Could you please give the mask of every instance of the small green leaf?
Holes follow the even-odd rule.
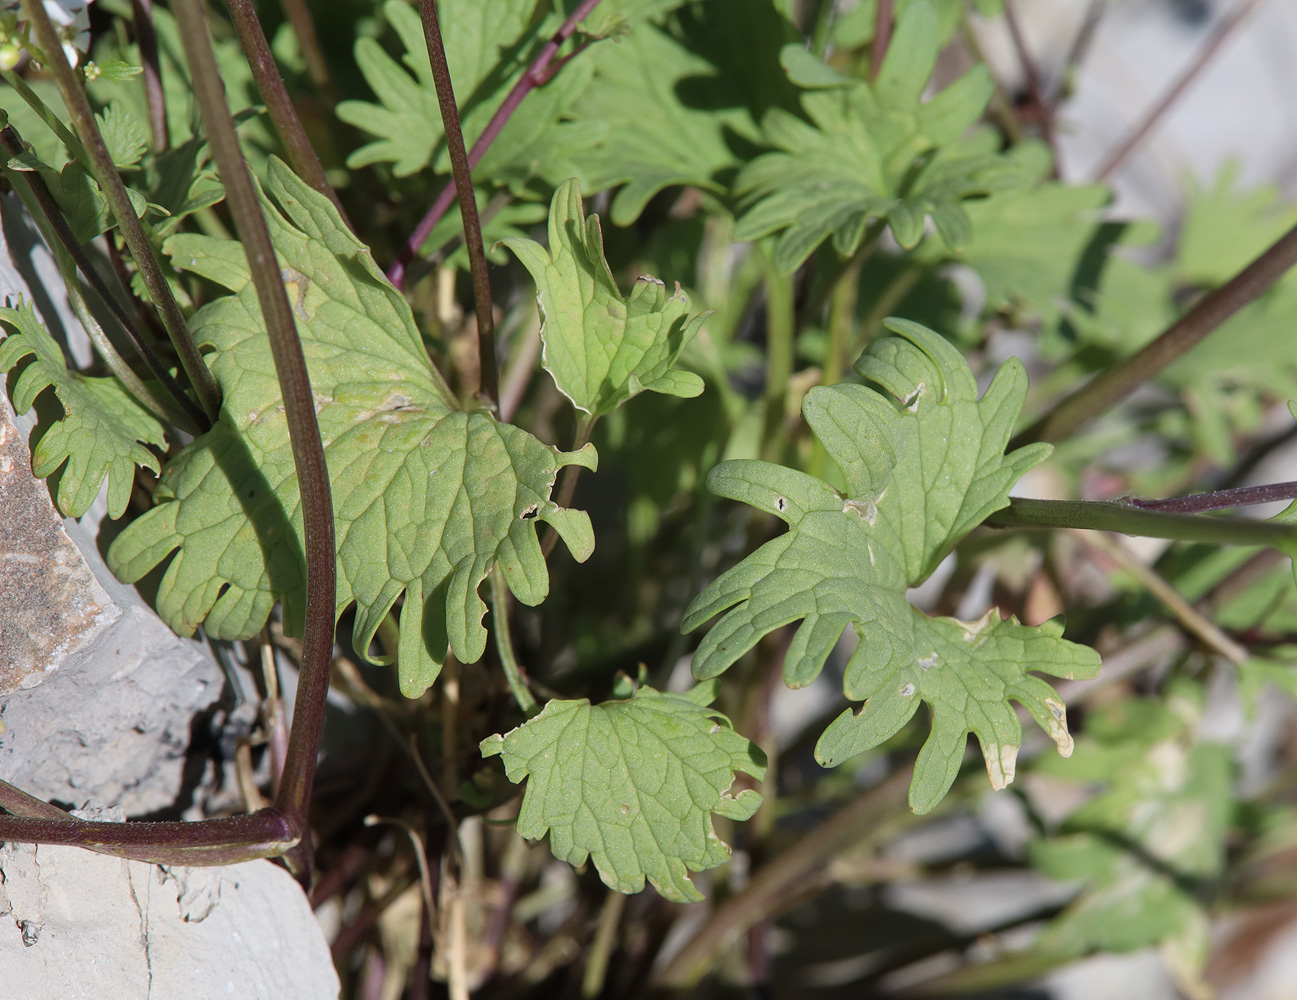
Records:
[[[409,307],[323,197],[271,158],[265,212],[308,365],[331,479],[338,547],[338,614],[355,601],[354,648],[364,656],[380,623],[404,593],[400,617],[400,679],[403,692],[415,697],[434,681],[449,646],[463,663],[477,661],[487,641],[478,586],[498,560],[509,588],[523,603],[537,604],[548,594],[548,574],[536,535],[538,520],[554,526],[579,561],[589,556],[594,542],[588,515],[560,508],[548,497],[558,471],[567,464],[595,465],[594,449],[564,453],[483,412],[461,412],[431,365]],[[218,424],[168,462],[155,496],[158,505],[127,527],[108,551],[109,564],[122,579],[132,582],[175,553],[157,592],[157,611],[176,632],[189,635],[201,622],[213,638],[248,638],[262,628],[276,599],[283,599],[286,630],[300,635],[305,595],[302,512],[280,391],[254,286],[242,247],[233,241],[182,233],[166,241],[174,265],[232,290],[195,313],[190,326],[200,346],[213,348],[211,369],[224,394]]]
[[[128,169],[136,167],[149,147],[149,138],[145,127],[133,115],[115,102],[96,116],[103,137],[115,166],[119,169]]]
[[[688,300],[678,286],[669,298],[664,283],[653,277],[640,277],[628,300],[623,298],[605,260],[599,216],[585,217],[578,182],[569,179],[556,191],[548,218],[549,249],[527,238],[513,238],[502,241],[528,269],[536,284],[543,321],[544,364],[560,390],[580,410],[596,418],[612,411],[626,400],[645,390],[683,397],[696,396],[705,388],[699,375],[672,367],[681,351],[699,329],[707,314],[688,319]]]
[[[762,780],[767,762],[759,748],[732,730],[728,718],[685,695],[665,694],[643,686],[629,699],[592,706],[588,701],[550,701],[539,715],[508,734],[488,737],[480,744],[483,757],[502,755],[508,777],[515,782],[529,780],[516,828],[522,836],[537,840],[549,832],[552,853],[577,867],[591,857],[605,884],[625,894],[641,891],[646,877],[665,898],[682,903],[703,899],[687,875],[724,864],[731,853],[713,829],[711,814],[744,821],[757,810],[761,795],[750,788],[732,796],[730,791],[736,771]]]
[[[33,473],[42,479],[63,468],[57,491],[58,506],[66,516],[79,517],[90,507],[107,477],[107,507],[110,518],[119,518],[126,509],[134,479],[134,465],[159,472],[158,458],[144,445],[165,445],[164,427],[129,395],[116,378],[89,377],[68,371],[61,350],[37,319],[30,303],[20,303],[17,309],[0,308],[0,323],[14,330],[0,341],[0,373],[7,372],[29,354],[35,357],[18,378],[12,398],[16,412],[26,413],[43,390],[52,385],[65,414],[47,428],[33,450]]]
[[[855,366],[858,373],[886,393],[853,383],[811,389],[802,412],[843,473],[845,493],[798,471],[757,461],[727,461],[714,468],[707,482],[713,492],[748,503],[784,520],[790,527],[715,580],[689,605],[681,627],[686,632],[729,608],[695,652],[693,671],[699,679],[719,675],[768,633],[802,619],[786,655],[783,676],[791,687],[813,682],[843,631],[852,627],[861,641],[845,672],[844,691],[850,699],[868,699],[858,716],[846,711],[822,736],[816,756],[830,767],[891,737],[911,718],[921,700],[932,706],[933,728],[918,761],[909,799],[916,812],[928,811],[944,796],[961,765],[967,732],[978,735],[993,784],[1000,788],[1011,779],[1022,732],[1007,700],[1022,702],[1066,755],[1071,748],[1061,699],[1029,669],[1066,677],[1091,677],[1100,665],[1094,651],[1061,640],[1061,625],[1027,627],[989,617],[973,624],[926,616],[909,605],[904,591],[927,577],[952,547],[991,513],[1007,505],[1009,488],[1050,449],[1036,444],[1004,454],[1026,390],[1025,372],[1017,358],[1005,363],[980,399],[972,372],[955,347],[929,330],[904,320],[887,321],[899,336],[876,341]]]
[[[781,151],[764,154],[743,168],[734,184],[744,210],[735,228],[735,238],[748,241],[777,233],[775,265],[786,274],[796,269],[822,241],[832,236],[835,249],[844,256],[856,252],[870,222],[886,220],[898,242],[909,250],[922,240],[925,219],[931,215],[945,239],[958,247],[972,232],[959,203],[966,198],[1016,186],[1021,181],[1012,161],[995,153],[993,137],[964,139],[964,134],[982,115],[994,89],[985,67],[978,66],[925,103],[921,100],[939,51],[936,13],[926,0],[905,6],[876,82],[810,91],[802,96],[802,106],[813,125],[777,107],[764,117],[766,139]],[[830,69],[812,73],[804,56],[799,56],[793,68],[798,79],[822,88]]]

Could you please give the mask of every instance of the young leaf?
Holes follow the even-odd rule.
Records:
[[[578,409],[597,418],[645,390],[683,397],[697,396],[704,387],[699,375],[673,368],[678,355],[704,321],[706,313],[687,320],[688,300],[678,286],[669,298],[664,283],[653,277],[640,277],[628,301],[623,299],[604,257],[599,216],[585,217],[578,182],[569,179],[555,192],[548,220],[549,250],[526,238],[513,238],[502,241],[528,269],[536,284],[543,321],[544,363],[558,387]]]
[[[811,389],[802,405],[805,418],[843,473],[845,493],[800,472],[758,461],[728,461],[714,468],[707,483],[713,492],[749,503],[786,521],[790,530],[759,548],[699,594],[687,610],[681,629],[688,632],[719,612],[729,610],[702,640],[694,657],[695,677],[719,675],[770,631],[803,619],[785,658],[784,680],[796,688],[814,680],[843,630],[853,626],[861,641],[845,672],[844,691],[850,699],[868,699],[858,715],[846,711],[821,737],[816,757],[831,767],[899,732],[923,700],[931,706],[934,728],[920,755],[910,793],[911,807],[925,813],[942,798],[955,778],[969,731],[977,733],[993,785],[1010,782],[1022,734],[1007,699],[1021,701],[1067,756],[1071,749],[1062,700],[1029,669],[1066,677],[1092,676],[1099,666],[1096,653],[1062,640],[1058,624],[1029,628],[989,616],[974,624],[925,616],[907,603],[905,589],[925,579],[956,543],[992,512],[1006,505],[1011,486],[1050,451],[1038,444],[1004,454],[1027,387],[1022,364],[1010,358],[979,400],[973,375],[960,354],[943,338],[914,323],[891,319],[887,325],[900,336],[876,341],[855,366],[859,374],[891,395],[860,385],[847,384]]]
[[[538,604],[548,592],[548,574],[536,535],[536,520],[546,521],[560,533],[579,560],[588,557],[594,541],[586,514],[557,507],[548,496],[561,466],[595,464],[593,448],[566,454],[483,412],[461,412],[430,364],[407,302],[388,282],[327,201],[272,158],[266,187],[280,207],[265,202],[265,212],[306,355],[331,477],[338,543],[338,613],[356,601],[354,647],[364,655],[382,619],[405,593],[400,619],[401,690],[414,697],[434,682],[448,646],[465,663],[480,658],[486,638],[478,586],[498,560],[510,589],[526,604]],[[213,638],[247,638],[262,628],[276,599],[283,597],[286,630],[300,633],[304,600],[301,509],[283,407],[259,307],[242,247],[233,241],[181,234],[166,243],[174,264],[233,291],[196,312],[191,325],[199,344],[214,349],[212,371],[225,396],[217,425],[169,462],[155,495],[159,505],[131,524],[109,549],[109,564],[123,580],[134,581],[178,550],[158,589],[157,611],[174,630],[187,635],[202,621]]]
[[[735,238],[748,241],[779,232],[774,263],[790,274],[831,234],[836,251],[845,256],[856,251],[871,221],[886,220],[899,244],[908,249],[920,242],[928,215],[948,244],[956,248],[968,242],[972,227],[961,203],[965,198],[1017,185],[1018,173],[1009,160],[995,153],[993,137],[962,139],[964,132],[981,117],[994,89],[986,67],[979,65],[924,104],[921,99],[935,63],[939,45],[936,14],[928,2],[912,3],[903,12],[876,81],[808,92],[801,102],[813,125],[779,108],[768,112],[763,123],[767,139],[781,150],[758,157],[740,172],[735,188],[747,208],[736,225]],[[802,81],[809,79],[804,64],[798,70]]]
[[[18,378],[11,397],[16,411],[25,414],[41,391],[52,385],[65,414],[47,428],[33,450],[33,473],[42,479],[63,468],[57,490],[58,507],[67,517],[80,517],[90,506],[108,478],[107,505],[109,517],[119,518],[126,509],[134,479],[134,465],[159,472],[158,458],[144,445],[165,445],[164,427],[129,395],[115,377],[90,377],[68,371],[61,349],[37,319],[31,303],[20,303],[17,309],[0,308],[0,323],[12,330],[0,343],[0,373],[7,372],[29,354],[35,357]]]
[[[136,168],[149,147],[148,135],[144,126],[127,110],[118,103],[111,105],[95,116],[115,166],[119,169]]]
[[[540,714],[509,734],[491,736],[480,743],[483,757],[501,755],[510,781],[529,780],[517,824],[518,834],[536,840],[549,831],[552,853],[577,867],[591,857],[605,884],[623,893],[640,892],[647,878],[666,899],[684,903],[703,899],[686,873],[707,870],[728,861],[730,851],[713,830],[711,813],[744,821],[759,807],[760,794],[749,788],[733,796],[730,791],[736,771],[763,779],[766,761],[760,749],[732,730],[728,718],[685,695],[667,694],[643,686],[629,699],[592,706],[588,701],[551,700]]]

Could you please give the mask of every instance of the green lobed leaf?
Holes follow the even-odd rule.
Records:
[[[564,453],[485,413],[460,411],[428,360],[407,301],[384,279],[366,248],[353,237],[329,202],[272,158],[266,184],[265,211],[310,374],[331,479],[338,547],[338,614],[355,601],[354,647],[364,654],[385,614],[405,595],[400,614],[400,681],[403,692],[414,697],[434,682],[448,646],[465,663],[480,658],[486,639],[478,587],[497,560],[512,591],[524,604],[537,605],[548,593],[548,574],[536,535],[537,520],[553,525],[580,561],[594,548],[588,515],[557,507],[548,497],[559,468],[571,464],[594,467],[594,450]],[[202,622],[213,638],[247,638],[262,628],[276,599],[283,599],[286,630],[300,634],[304,601],[301,508],[282,402],[261,314],[242,247],[233,241],[183,234],[166,242],[174,265],[232,290],[195,313],[191,327],[200,346],[214,350],[209,364],[225,398],[217,425],[166,464],[153,509],[129,525],[108,551],[109,564],[123,580],[134,581],[175,553],[158,589],[157,611],[175,631],[188,635]]]
[[[119,169],[136,168],[149,148],[149,137],[144,125],[128,110],[116,102],[96,115],[100,130],[114,164]]]
[[[972,228],[961,202],[966,198],[1019,185],[1019,172],[1011,161],[995,152],[994,136],[963,138],[965,132],[982,116],[994,89],[987,68],[979,65],[925,103],[922,99],[938,54],[937,14],[926,0],[905,7],[875,83],[844,85],[827,77],[828,88],[806,92],[801,103],[810,122],[776,107],[762,122],[767,140],[780,150],[760,156],[741,170],[734,188],[744,199],[734,238],[752,240],[778,233],[774,263],[785,274],[793,271],[830,235],[837,252],[845,256],[857,250],[870,223],[886,221],[900,245],[912,249],[922,238],[928,216],[949,245],[959,247],[969,240]],[[796,68],[801,83],[815,81],[802,58]]]
[[[969,731],[977,734],[993,785],[1000,788],[1011,779],[1022,732],[1007,700],[1022,702],[1067,756],[1071,749],[1062,700],[1029,669],[1066,677],[1091,677],[1100,665],[1094,651],[1063,641],[1058,623],[1031,628],[989,617],[973,624],[926,616],[909,605],[904,591],[927,577],[953,546],[992,512],[1007,505],[1009,488],[1051,450],[1038,444],[1004,454],[1026,390],[1025,371],[1017,358],[1006,362],[979,400],[974,376],[955,347],[931,331],[907,321],[888,320],[887,326],[899,336],[876,341],[857,363],[856,372],[883,391],[852,383],[811,389],[802,405],[805,418],[843,474],[845,493],[795,470],[757,461],[728,461],[714,468],[707,483],[713,492],[757,507],[786,521],[790,530],[757,549],[700,593],[687,610],[681,628],[689,632],[719,612],[727,612],[701,641],[694,658],[695,677],[719,675],[770,632],[801,619],[784,661],[784,681],[797,688],[814,680],[843,631],[852,627],[860,641],[844,677],[844,692],[851,699],[868,699],[858,715],[847,711],[824,733],[816,750],[819,761],[830,767],[891,737],[908,721],[922,700],[931,706],[934,727],[919,757],[910,795],[912,809],[927,812],[943,797],[957,774]]]
[[[688,300],[677,283],[674,294],[668,296],[663,281],[648,276],[640,277],[628,300],[623,298],[604,257],[599,215],[585,216],[578,182],[569,179],[555,192],[548,220],[549,248],[523,237],[502,240],[527,268],[536,284],[542,317],[543,363],[564,395],[580,410],[597,418],[617,408],[621,403],[645,390],[683,397],[697,396],[704,387],[700,376],[673,367],[679,354],[707,317],[703,313],[688,320]]]
[[[595,78],[569,111],[574,119],[601,131],[593,147],[568,158],[567,168],[591,193],[620,185],[608,215],[615,225],[627,226],[640,215],[651,198],[666,188],[687,184],[719,195],[726,192],[745,150],[760,140],[759,120],[768,107],[792,104],[793,90],[777,69],[780,46],[796,37],[793,28],[771,5],[741,0],[712,0],[686,5],[660,25],[637,23],[627,35],[599,42],[588,55]]]
[[[384,18],[395,32],[403,52],[398,63],[377,40],[363,36],[355,44],[355,60],[378,102],[347,100],[337,105],[338,118],[378,138],[349,154],[348,168],[390,162],[397,177],[412,175],[435,161],[438,172],[449,171],[442,122],[418,9],[402,0],[388,0],[382,7]],[[465,141],[471,146],[514,83],[521,77],[536,45],[558,27],[557,15],[540,16],[536,0],[480,0],[447,5],[439,15],[449,70],[459,102]],[[589,82],[589,73],[578,59],[551,83],[532,91],[509,120],[476,172],[477,176],[513,183],[544,167],[545,149],[555,129],[562,138],[556,142],[575,152],[595,137],[567,127],[558,120]]]
[[[65,414],[46,428],[33,450],[33,474],[44,479],[62,468],[57,490],[57,505],[66,516],[79,517],[90,507],[107,478],[107,509],[110,517],[118,519],[126,509],[134,479],[134,465],[159,472],[158,458],[145,445],[164,446],[165,437],[162,425],[130,396],[115,377],[91,377],[68,371],[62,351],[37,319],[31,303],[19,303],[18,308],[0,308],[0,323],[12,330],[0,342],[0,373],[7,372],[29,355],[34,357],[18,377],[11,397],[16,411],[25,414],[42,391],[52,385]]]
[[[667,899],[683,903],[703,899],[687,875],[715,867],[727,861],[731,853],[712,828],[712,813],[736,820],[749,819],[760,804],[760,794],[751,789],[730,794],[736,772],[763,779],[767,760],[761,750],[733,730],[727,717],[699,702],[715,689],[676,696],[641,686],[630,698],[592,706],[588,700],[551,700],[539,715],[507,734],[490,736],[480,744],[483,757],[501,755],[510,781],[529,780],[517,823],[518,834],[536,840],[549,833],[553,854],[577,867],[591,857],[605,884],[623,893],[642,891],[645,878]]]

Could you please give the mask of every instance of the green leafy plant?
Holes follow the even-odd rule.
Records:
[[[110,24],[74,62],[43,4],[0,13],[0,171],[49,246],[64,286],[0,304],[0,368],[16,410],[37,414],[31,468],[73,518],[107,492],[107,561],[179,634],[264,644],[255,748],[239,756],[248,814],[176,823],[82,821],[0,780],[0,840],[73,843],[120,856],[181,865],[280,857],[308,884],[318,867],[354,921],[334,945],[352,996],[381,968],[420,997],[428,975],[517,996],[547,996],[578,965],[582,996],[635,996],[716,976],[769,989],[774,923],[802,996],[826,979],[815,955],[861,972],[860,990],[888,995],[891,968],[931,996],[1008,987],[1094,954],[1158,946],[1179,989],[1204,997],[1217,913],[1278,894],[1273,873],[1297,830],[1283,797],[1292,761],[1269,751],[1266,782],[1243,783],[1214,708],[1236,687],[1244,712],[1275,690],[1294,697],[1296,505],[1267,522],[1218,512],[1297,496],[1294,483],[1248,483],[1255,466],[1291,437],[1294,210],[1275,189],[1240,190],[1235,172],[1188,194],[1178,226],[1114,216],[1109,185],[1061,181],[1054,122],[1065,102],[1024,52],[1022,100],[1009,102],[978,44],[985,20],[999,18],[1024,47],[1012,4],[919,0],[794,5],[755,0],[506,0],[325,5],[286,19],[242,1],[103,6]],[[902,955],[854,918],[849,941],[812,918],[864,905],[852,888],[989,869],[1014,871],[1047,896],[993,954],[916,934]],[[314,784],[329,692],[350,722],[372,717],[383,748],[328,754],[330,781]],[[944,815],[980,832],[935,861],[921,845]],[[64,350],[79,334],[45,306],[63,297],[94,346],[95,362],[72,366]],[[292,727],[285,732],[276,662],[299,668]],[[1087,531],[1185,541],[1149,557]],[[374,817],[391,818],[414,836],[376,839]],[[419,921],[389,919],[402,898],[427,911]]]

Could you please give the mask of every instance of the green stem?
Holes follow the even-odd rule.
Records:
[[[89,173],[93,175],[93,167],[82,144],[26,82],[20,75],[13,71],[0,71],[0,77],[16,91],[28,105],[64,145],[75,160]]]
[[[507,609],[510,595],[498,562],[490,572],[491,605],[493,618],[492,631],[508,684],[519,706],[527,717],[535,716],[539,707],[524,678],[513,646]]]
[[[308,812],[323,726],[335,630],[336,544],[329,477],[308,372],[274,248],[246,160],[243,155],[224,95],[224,87],[216,62],[201,0],[175,0],[173,7],[185,49],[194,91],[226,194],[227,203],[245,253],[256,290],[283,399],[303,511],[306,591],[301,667],[287,755],[275,805],[304,836],[289,858],[290,864],[308,880],[313,861]]]
[[[468,158],[448,67],[434,0],[418,0],[422,23],[461,212],[465,243],[473,286],[479,360],[479,394],[486,399],[494,410],[498,410],[499,391],[490,282]]]
[[[780,274],[773,263],[773,245],[767,244],[762,249],[765,266],[763,281],[765,291],[766,321],[767,363],[764,400],[766,410],[763,434],[763,450],[770,459],[776,457],[782,448],[785,412],[788,388],[793,369],[793,346],[796,319],[795,315],[792,276]]]
[[[149,293],[158,309],[181,365],[194,388],[209,423],[215,423],[220,407],[220,392],[194,341],[140,220],[136,215],[125,187],[99,130],[85,92],[67,59],[53,26],[41,0],[21,0],[23,13],[31,25],[49,66],[53,71],[63,100],[93,168],[92,173],[104,194]]]
[[[1073,528],[1108,531],[1129,535],[1218,544],[1263,545],[1288,550],[1297,544],[1297,526],[1254,520],[1233,519],[1197,514],[1166,513],[1133,507],[1126,503],[1027,499],[1012,498],[1008,507],[991,515],[985,521],[988,526],[1002,528]]]
[[[1261,296],[1297,262],[1297,227],[1296,225],[1227,283],[1204,297],[1189,311],[1143,349],[1095,378],[1075,393],[1062,401],[1014,439],[1011,448],[1038,441],[1056,442],[1067,438],[1085,423],[1105,412],[1190,350],[1241,309]]]
[[[602,993],[611,956],[616,944],[618,927],[627,899],[626,895],[610,888],[605,898],[595,936],[588,953],[582,983],[582,997],[591,1000]]]

